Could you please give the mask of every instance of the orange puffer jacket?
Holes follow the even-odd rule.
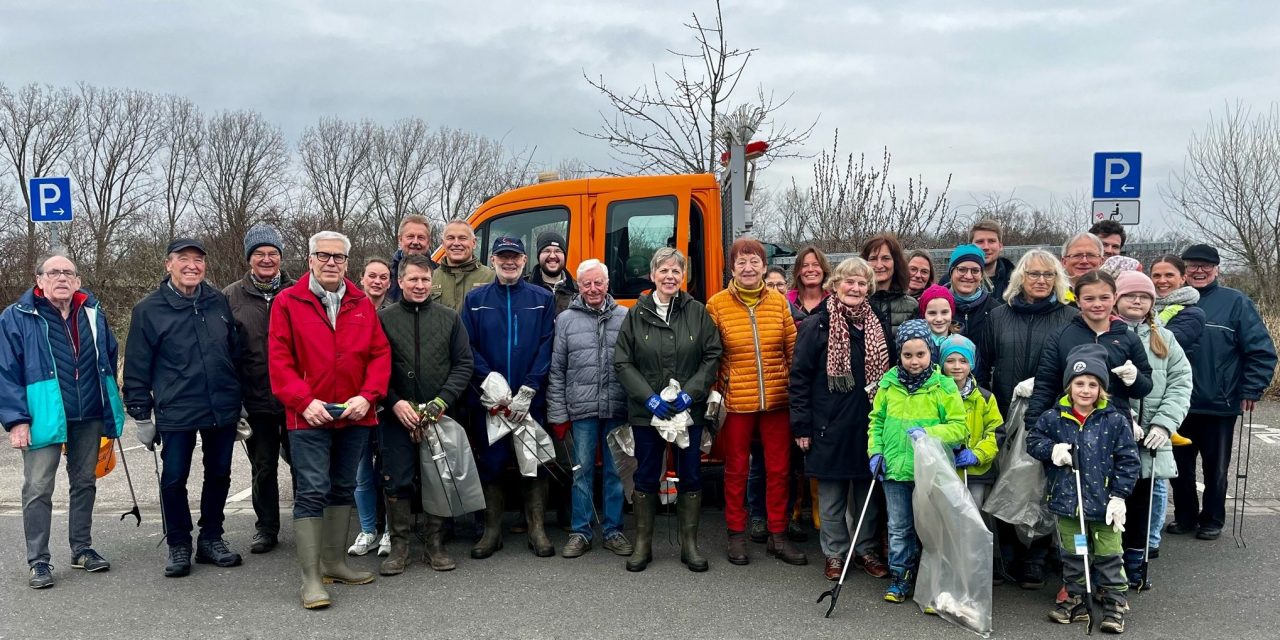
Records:
[[[720,333],[724,348],[717,387],[724,396],[725,409],[734,413],[748,413],[786,408],[788,404],[787,390],[797,332],[786,298],[781,294],[766,288],[755,308],[749,308],[739,297],[735,284],[731,282],[727,288],[712,296],[707,305],[709,313]]]

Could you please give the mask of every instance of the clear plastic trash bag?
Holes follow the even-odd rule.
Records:
[[[1029,455],[1026,448],[1026,433],[1024,418],[1027,407],[1027,399],[1016,397],[1010,407],[1010,415],[1005,423],[1009,428],[1006,433],[1006,440],[997,457],[998,477],[986,499],[982,509],[986,513],[1013,526],[1023,544],[1028,545],[1034,540],[1053,533],[1056,527],[1056,520],[1045,507],[1043,498],[1045,494],[1045,474],[1043,464]]]

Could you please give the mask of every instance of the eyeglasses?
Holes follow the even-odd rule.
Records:
[[[1024,273],[1025,278],[1031,280],[1051,281],[1056,276],[1055,272],[1029,272]]]
[[[51,270],[44,271],[41,275],[45,276],[51,279],[57,279],[61,277],[65,277],[69,279],[74,279],[78,277],[78,273],[73,270],[49,269]]]
[[[1064,259],[1077,260],[1099,260],[1102,256],[1096,253],[1076,253],[1064,256]]]
[[[332,259],[334,263],[340,265],[346,263],[348,259],[348,255],[339,253],[319,252],[313,252],[312,256],[322,263],[326,263]]]
[[[254,260],[270,259],[275,260],[280,258],[281,254],[276,251],[255,251],[250,257]]]
[[[978,268],[962,268],[958,267],[952,270],[953,272],[961,275],[976,276],[980,274],[982,270]]]
[[[1206,273],[1211,272],[1215,265],[1209,264],[1198,264],[1200,265],[1186,264],[1186,270],[1188,273],[1193,272],[1197,272]]]

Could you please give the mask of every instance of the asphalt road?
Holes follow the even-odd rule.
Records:
[[[0,540],[6,540],[0,559],[0,638],[314,638],[415,636],[453,638],[650,638],[661,635],[682,638],[971,638],[976,636],[919,611],[913,604],[892,605],[881,600],[885,582],[851,572],[834,617],[826,620],[814,599],[831,585],[822,578],[816,536],[802,546],[813,564],[795,568],[765,557],[762,545],[751,545],[752,564],[740,568],[724,561],[723,513],[709,508],[704,514],[701,546],[712,561],[709,573],[693,575],[678,562],[678,547],[668,543],[670,522],[660,516],[655,564],[639,575],[625,572],[622,559],[598,548],[580,559],[536,558],[524,548],[524,536],[507,535],[505,549],[487,561],[470,560],[464,541],[449,544],[459,569],[436,574],[418,562],[400,577],[380,578],[369,586],[331,586],[334,605],[326,611],[305,612],[297,603],[297,572],[286,506],[282,548],[261,557],[246,553],[254,522],[248,495],[248,465],[242,451],[236,455],[232,491],[227,510],[227,538],[247,559],[241,568],[220,569],[198,564],[189,579],[164,579],[154,472],[149,451],[132,449],[127,454],[143,515],[142,527],[118,519],[131,505],[122,467],[100,482],[95,520],[95,547],[114,563],[110,573],[88,574],[69,568],[65,513],[56,510],[51,544],[58,583],[52,590],[28,590],[20,512],[21,458],[15,451],[0,452]],[[1255,414],[1246,524],[1247,548],[1238,548],[1228,534],[1214,543],[1168,535],[1152,570],[1157,590],[1133,596],[1126,636],[1138,638],[1275,638],[1280,631],[1280,597],[1274,587],[1280,580],[1280,485],[1280,427],[1280,404],[1268,403]],[[994,590],[994,638],[1075,637],[1085,634],[1083,625],[1060,626],[1044,620],[1054,595],[1049,588],[1032,592],[1005,585]],[[60,482],[54,508],[66,507],[65,482]],[[353,564],[373,571],[376,558],[353,559]],[[556,529],[552,540],[562,544],[566,535]],[[191,478],[200,478],[198,461]]]

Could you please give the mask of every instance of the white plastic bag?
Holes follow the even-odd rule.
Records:
[[[635,457],[635,446],[633,430],[630,424],[624,424],[608,432],[605,439],[610,450],[615,467],[623,486],[624,497],[628,503],[633,502],[634,484],[634,474],[638,467],[638,463]]]
[[[923,609],[930,608],[943,619],[987,638],[991,635],[993,535],[983,523],[981,515],[963,481],[957,476],[951,455],[936,438],[926,437],[914,442],[915,485],[912,501],[915,529],[923,546],[913,600]]]
[[[1026,449],[1026,431],[1024,421],[1028,400],[1016,397],[1010,407],[1010,417],[1004,422],[1008,427],[1005,443],[1001,448],[997,458],[998,476],[981,509],[994,517],[1012,525],[1023,544],[1028,545],[1034,540],[1053,533],[1056,527],[1056,520],[1044,506],[1045,478],[1043,463],[1030,456]]]
[[[529,414],[519,423],[512,422],[501,408],[510,402],[512,397],[510,388],[506,380],[499,373],[491,372],[481,383],[481,403],[487,411],[486,420],[486,427],[489,444],[493,445],[507,435],[512,434],[511,440],[518,467],[522,476],[529,477],[537,477],[538,467],[549,462],[555,458],[554,446],[550,435]]]
[[[655,416],[651,420],[651,425],[655,427],[661,437],[668,442],[674,443],[681,448],[688,448],[690,444],[688,427],[695,422],[687,409],[664,420]],[[659,394],[662,399],[668,402],[674,402],[681,391],[681,387],[678,381],[670,379],[668,385]]]

